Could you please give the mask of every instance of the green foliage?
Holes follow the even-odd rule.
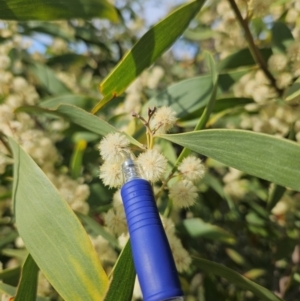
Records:
[[[0,261],[3,269],[0,273],[0,291],[15,300],[62,301],[91,300],[141,300],[135,282],[136,277],[123,208],[118,191],[106,187],[99,178],[120,181],[122,164],[99,156],[99,141],[109,134],[119,134],[131,144],[119,147],[117,138],[106,153],[121,156],[128,148],[139,163],[143,177],[156,164],[140,158],[154,149],[163,155],[160,168],[164,170],[153,184],[158,208],[173,252],[186,300],[263,301],[295,301],[299,293],[300,175],[300,94],[299,76],[300,56],[298,3],[294,1],[274,1],[270,7],[264,8],[265,2],[233,1],[192,1],[166,11],[163,19],[150,27],[139,1],[124,1],[116,7],[106,1],[0,0],[0,20],[0,28]],[[184,182],[190,188],[182,192],[180,188]]]
[[[106,79],[100,84],[100,90],[104,97],[104,98],[93,110],[93,112],[97,112],[100,108],[108,102],[114,97],[118,96],[125,91],[128,86],[144,69],[148,67],[171,46],[174,42],[183,32],[189,24],[191,20],[201,8],[204,3],[204,0],[197,0],[183,6],[175,11],[148,31],[134,46],[127,54]]]
[[[118,21],[118,16],[114,7],[104,0],[96,1],[91,0],[87,1],[78,0],[74,1],[64,1],[62,2],[57,0],[53,1],[38,0],[30,1],[2,0],[0,3],[0,18],[7,20],[16,20],[20,21],[31,20],[54,20],[74,18],[78,18],[89,19],[93,17],[107,18],[113,21]]]
[[[134,286],[135,277],[136,275],[132,257],[130,241],[128,241],[126,245],[123,249],[115,266],[112,275],[112,279],[110,283],[109,289],[104,299],[106,301],[129,301],[132,299],[132,295]]]
[[[32,258],[29,254],[26,260],[22,269],[22,273],[21,278],[16,296],[14,299],[16,301],[35,301],[36,299],[37,290],[38,272],[39,270],[36,264]]]
[[[227,130],[222,129],[216,130],[197,131],[188,133],[172,135],[163,135],[162,137],[170,141],[174,142],[194,151],[219,161],[225,164],[246,172],[252,175],[268,180],[277,184],[287,186],[295,190],[299,191],[300,163],[300,146],[293,142],[273,137],[268,135],[239,130]],[[256,145],[260,145],[259,149]]]
[[[207,260],[199,258],[195,258],[194,261],[197,266],[206,271],[225,278],[232,283],[234,283],[243,288],[252,292],[262,300],[267,301],[279,301],[283,299],[281,299],[263,287],[251,281],[226,267],[221,265],[214,262],[211,262]]]
[[[88,238],[81,225],[73,212],[70,208],[61,198],[49,180],[42,172],[33,160],[21,149],[13,139],[10,139],[10,144],[13,151],[15,160],[14,168],[14,174],[15,178],[13,191],[14,207],[16,222],[19,232],[25,243],[28,250],[36,263],[62,297],[66,300],[81,300],[82,297],[88,300],[97,300],[104,294],[108,284],[107,276],[103,270]],[[72,286],[76,280],[76,286]]]

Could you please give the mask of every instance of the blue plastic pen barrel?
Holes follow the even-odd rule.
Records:
[[[131,159],[127,159],[123,165],[123,171],[125,183],[121,190],[131,242],[133,259],[143,296],[144,301],[176,301],[184,300],[173,256],[161,221],[155,201],[152,188],[149,182],[141,178],[135,165]]]

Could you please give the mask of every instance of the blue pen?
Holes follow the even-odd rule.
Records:
[[[134,263],[143,296],[144,301],[182,301],[184,300],[174,260],[172,254],[158,211],[155,201],[152,188],[149,182],[141,178],[138,170],[133,160],[129,158],[123,164],[124,185],[121,189],[121,194],[125,210],[131,242],[133,258]]]

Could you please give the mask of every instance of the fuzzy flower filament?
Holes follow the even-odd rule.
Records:
[[[150,125],[154,132],[154,133],[158,133],[162,134],[165,133],[171,129],[175,124],[177,120],[176,116],[176,112],[174,111],[169,107],[164,106],[160,108],[159,107],[151,120]]]
[[[178,168],[179,171],[182,175],[184,179],[192,181],[196,181],[202,179],[205,173],[205,167],[202,163],[200,159],[193,156],[187,156],[181,163]]]
[[[137,163],[140,167],[142,169],[143,175],[143,176],[146,180],[154,182],[159,180],[162,176],[166,169],[167,165],[167,159],[155,149],[151,149],[153,150],[148,150],[145,152],[139,155],[137,159]]]
[[[102,139],[99,145],[99,150],[102,157],[105,161],[114,162],[118,162],[123,161],[125,157],[129,152],[128,148],[130,143],[129,141],[123,134],[119,133],[111,133]]]
[[[104,219],[105,223],[107,226],[112,232],[118,236],[120,235],[128,232],[127,223],[125,213],[123,206],[117,206],[112,208],[105,214],[104,215]]]
[[[115,188],[120,187],[123,183],[122,166],[122,162],[120,161],[113,162],[105,161],[101,167],[100,165],[100,173],[99,178],[103,181],[104,185],[109,186],[109,188]]]
[[[169,191],[169,198],[172,199],[174,206],[178,208],[186,208],[192,206],[195,202],[198,196],[197,189],[197,188],[192,182],[187,180],[183,180],[178,182],[171,187]]]

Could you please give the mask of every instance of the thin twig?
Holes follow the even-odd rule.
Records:
[[[259,50],[255,44],[254,40],[249,28],[247,20],[245,20],[242,16],[240,11],[235,1],[236,0],[228,0],[239,22],[241,26],[244,30],[246,39],[247,40],[250,51],[253,57],[256,62],[260,67],[266,76],[270,81],[272,86],[274,87],[280,97],[281,96],[283,95],[283,90],[277,87],[276,80],[272,74],[269,70],[266,63]]]

